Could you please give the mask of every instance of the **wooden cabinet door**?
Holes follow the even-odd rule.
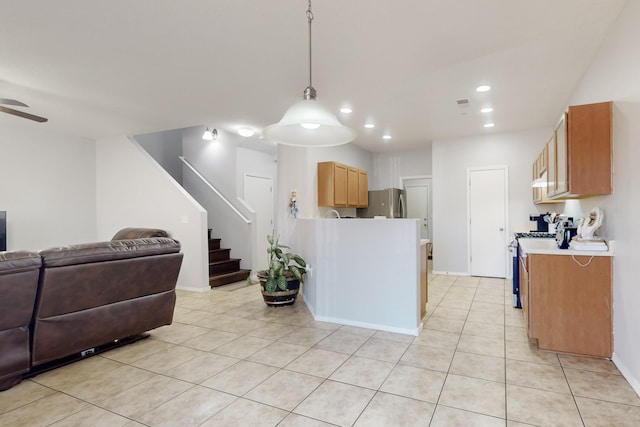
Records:
[[[362,170],[358,170],[358,202],[357,207],[364,208],[368,207],[368,175],[367,171]]]
[[[612,190],[612,102],[599,103],[575,106],[569,107],[569,112],[566,119],[567,135],[568,171],[568,190],[571,194],[586,195],[596,195],[611,194]]]
[[[519,294],[521,302],[527,335],[531,338],[530,331],[530,327],[529,312],[530,308],[529,291],[529,274],[526,267],[526,258],[519,257],[520,281]]]
[[[612,258],[607,256],[583,256],[532,254],[528,257],[529,285],[528,315],[530,320],[531,338],[537,338],[539,349],[601,357],[612,357]]]
[[[359,194],[358,190],[359,176],[358,169],[351,167],[347,167],[347,207],[358,207],[358,198]]]
[[[567,130],[566,113],[565,113],[555,129],[556,149],[556,189],[555,194],[561,194],[569,191],[568,160]]]
[[[547,162],[547,194],[550,198],[556,194],[556,188],[557,184],[556,175],[557,168],[556,161],[556,143],[555,136],[551,136],[553,137],[548,141],[547,146],[547,153],[548,157]]]
[[[348,168],[346,165],[335,163],[334,166],[334,206],[347,206],[348,202]]]

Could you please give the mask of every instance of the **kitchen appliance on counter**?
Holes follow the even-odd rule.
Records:
[[[406,218],[405,202],[404,197],[405,197],[404,190],[397,188],[387,188],[389,189],[370,191],[368,193],[368,208],[356,208],[357,216],[361,218],[372,218],[382,216],[389,218]]]
[[[558,224],[555,237],[557,245],[559,249],[568,249],[571,241],[577,234],[577,227],[573,227],[572,222],[566,221],[562,221]]]
[[[557,234],[540,231],[532,231],[534,232],[518,233],[514,233],[514,236],[509,246],[512,253],[512,279],[513,287],[512,285],[513,299],[513,307],[517,308],[521,308],[521,303],[519,293],[520,285],[519,252],[519,246],[518,239],[523,238],[544,238],[551,239],[556,237]]]
[[[536,222],[536,230],[532,230],[533,233],[535,231],[540,232],[547,232],[548,230],[548,224],[545,219],[544,217],[549,214],[542,214],[538,215],[529,215],[529,220],[532,222]]]

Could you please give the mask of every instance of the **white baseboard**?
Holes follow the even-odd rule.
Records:
[[[435,271],[436,270],[432,271],[433,276],[434,275],[446,275],[465,276],[470,276],[470,274],[465,272],[464,273],[460,272],[453,272],[439,271]]]
[[[612,360],[618,369],[637,394],[640,396],[640,380],[632,375],[630,370],[622,363],[615,353],[612,355]]]
[[[192,287],[178,286],[177,285],[176,290],[186,291],[199,292],[201,293],[210,291],[211,289],[210,287],[206,288],[196,287]]]
[[[423,324],[421,323],[415,328],[400,328],[377,324],[364,322],[354,321],[348,319],[344,319],[322,316],[314,316],[314,320],[331,323],[377,330],[407,335],[418,336],[423,328]]]

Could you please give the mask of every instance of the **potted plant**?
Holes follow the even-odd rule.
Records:
[[[305,260],[299,255],[284,251],[283,249],[291,249],[287,246],[279,243],[279,237],[274,234],[266,236],[270,247],[266,248],[269,255],[269,265],[267,270],[259,271],[257,275],[261,285],[263,298],[266,304],[275,307],[294,304],[299,291],[300,283],[304,283],[304,277],[307,267]]]

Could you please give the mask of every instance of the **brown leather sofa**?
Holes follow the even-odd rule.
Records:
[[[32,317],[37,289],[41,263],[41,258],[37,253],[22,251],[15,252],[0,252],[0,390],[5,390],[21,380],[21,375],[30,369],[30,332],[29,327]]]
[[[31,306],[25,309],[20,321],[0,322],[0,342],[4,343],[5,323],[7,328],[22,328],[26,326],[27,338],[7,348],[0,343],[0,360],[17,358],[18,352],[22,358],[5,369],[0,365],[0,390],[10,387],[21,379],[48,369],[62,359],[92,354],[96,349],[171,323],[175,304],[175,287],[183,256],[180,250],[180,243],[168,237],[142,237],[138,238],[66,246],[40,251],[33,259],[37,264],[29,278],[37,284],[37,297],[34,292],[23,297],[31,296]],[[22,287],[26,285],[26,277],[16,278],[7,286]],[[152,229],[135,229],[138,236],[152,235]],[[0,266],[0,285],[4,275]],[[28,364],[23,360],[26,348]],[[120,232],[113,238],[124,237]],[[29,372],[25,374],[25,364]],[[8,305],[15,305],[7,300]]]

